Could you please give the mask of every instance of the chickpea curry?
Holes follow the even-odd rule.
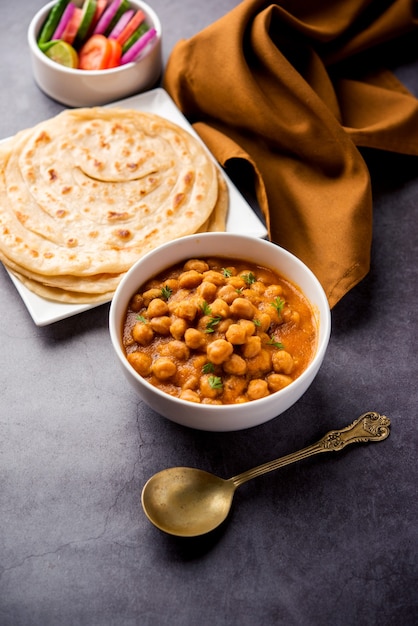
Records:
[[[209,404],[233,404],[251,401],[270,395],[287,386],[307,368],[315,353],[318,336],[317,326],[311,306],[299,288],[272,270],[243,260],[215,257],[202,259],[191,259],[165,270],[140,288],[131,299],[126,313],[123,330],[123,342],[128,361],[141,376],[164,392],[188,401]]]

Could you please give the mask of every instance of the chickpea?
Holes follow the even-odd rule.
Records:
[[[246,284],[243,278],[239,276],[232,276],[227,279],[227,284],[232,286],[235,290],[240,290],[245,288]]]
[[[246,361],[242,357],[237,354],[233,353],[223,364],[223,369],[226,373],[239,376],[242,376],[246,373],[247,367]]]
[[[158,317],[153,317],[149,323],[152,329],[157,333],[161,335],[166,335],[170,334],[171,318],[168,316],[162,316]]]
[[[209,344],[207,348],[207,356],[210,362],[216,364],[220,364],[227,360],[233,351],[233,347],[231,343],[223,339],[218,339]]]
[[[196,372],[202,372],[202,369],[204,366],[208,361],[206,355],[201,355],[197,354],[199,355],[194,355],[192,358],[192,365],[194,368]]]
[[[238,324],[245,329],[246,336],[248,337],[254,334],[256,330],[256,326],[254,322],[246,319],[242,319],[240,320],[239,320]]]
[[[188,328],[184,334],[184,340],[187,347],[195,350],[202,349],[206,346],[207,338],[205,334],[198,330],[194,328]]]
[[[198,389],[200,377],[195,372],[191,371],[190,367],[188,363],[182,363],[177,365],[177,370],[175,378],[173,383],[182,389]]]
[[[149,304],[147,310],[147,314],[148,318],[156,317],[165,315],[169,312],[168,306],[166,302],[159,298],[154,298]]]
[[[242,353],[245,358],[252,358],[258,355],[261,351],[261,339],[258,335],[249,337],[245,343],[242,348]]]
[[[227,318],[227,319],[220,320],[218,325],[217,326],[217,330],[219,333],[226,334],[227,331],[229,327],[233,324],[233,320],[231,318]]]
[[[283,296],[283,289],[280,285],[274,284],[273,284],[268,286],[265,290],[264,294],[266,298],[270,298],[274,301],[274,298]]]
[[[184,272],[180,275],[178,280],[180,288],[192,289],[196,287],[201,283],[203,279],[203,274],[193,269],[188,271]]]
[[[152,365],[152,372],[158,379],[162,380],[166,380],[172,377],[176,374],[177,370],[176,365],[172,359],[168,357],[161,357],[156,359]]]
[[[229,305],[220,298],[217,298],[212,304],[211,306],[212,316],[215,317],[227,318],[229,315]]]
[[[258,314],[256,319],[258,320],[258,328],[260,332],[266,332],[269,328],[271,324],[271,317],[266,313],[263,312]]]
[[[187,324],[186,320],[182,318],[177,318],[172,321],[172,322],[169,329],[170,333],[174,338],[178,340],[182,339],[188,327]]]
[[[217,297],[220,298],[230,305],[239,295],[237,291],[230,283],[219,288],[217,292]]]
[[[176,304],[174,311],[176,316],[185,319],[189,321],[193,321],[198,311],[198,308],[195,302],[188,300],[184,300]]]
[[[148,306],[152,299],[157,298],[161,298],[161,288],[151,288],[146,291],[142,294],[145,306]]]
[[[235,375],[230,375],[225,378],[223,386],[223,395],[225,399],[225,402],[229,403],[235,399],[244,392],[247,385],[247,381],[243,376]]]
[[[188,347],[184,342],[177,340],[173,340],[165,344],[164,349],[165,347],[164,354],[166,356],[171,356],[174,358],[181,360],[187,360],[190,355],[190,351]]]
[[[266,288],[266,286],[261,282],[257,280],[257,281],[252,284],[250,288],[252,290],[261,295],[263,294]]]
[[[241,297],[239,297],[233,301],[230,307],[230,312],[233,317],[247,319],[251,320],[254,316],[255,312],[255,308],[249,301]]]
[[[209,265],[204,261],[200,259],[190,259],[184,264],[183,268],[185,271],[194,270],[198,272],[202,273],[209,270]]]
[[[268,313],[271,319],[271,323],[277,325],[279,325],[283,324],[283,320],[282,313],[280,312],[270,303],[268,307]]]
[[[230,343],[234,345],[241,345],[246,342],[247,336],[246,329],[241,325],[237,323],[232,323],[227,330],[225,336]]]
[[[127,358],[130,363],[139,375],[146,377],[151,373],[152,359],[148,354],[140,351],[135,351],[128,354]]]
[[[292,311],[291,317],[291,321],[295,326],[299,326],[300,324],[300,313],[297,311]]]
[[[247,395],[250,400],[258,399],[269,395],[269,391],[267,382],[262,379],[254,379],[249,382],[247,391]]]
[[[286,322],[290,321],[291,314],[291,310],[287,305],[283,307],[281,311],[281,316],[282,322]]]
[[[200,399],[199,394],[191,389],[183,389],[180,394],[180,399],[186,400],[190,402],[200,403]]]
[[[179,289],[176,293],[171,296],[167,303],[170,311],[172,313],[174,312],[179,303],[190,298],[190,291],[186,289]]]
[[[129,348],[135,344],[135,342],[132,336],[132,328],[128,334],[127,329],[124,329],[123,338],[122,337],[123,345],[125,348]]]
[[[191,373],[189,367],[184,367],[184,371],[182,367],[180,381],[181,379],[181,385],[182,389],[196,389],[199,387],[200,377],[197,373]],[[180,367],[178,370],[179,371]]]
[[[213,283],[209,281],[204,281],[197,287],[197,294],[204,299],[207,303],[212,303],[216,296],[218,287]]]
[[[169,289],[174,293],[179,289],[178,280],[179,279],[174,278],[170,278],[164,282],[164,286]]]
[[[222,388],[214,388],[210,383],[211,375],[203,375],[200,380],[200,391],[202,395],[206,398],[210,399],[214,399],[218,397],[222,392]]]
[[[154,337],[154,332],[152,328],[149,324],[141,322],[136,322],[132,329],[132,337],[135,342],[143,346],[149,345],[152,341]]]
[[[206,332],[207,328],[211,325],[212,320],[211,316],[207,315],[203,315],[199,320],[197,324],[197,329],[203,332]]]
[[[269,375],[268,374],[267,379],[268,387],[272,393],[276,392],[290,384],[292,382],[292,378],[283,374],[273,373]]]
[[[273,367],[275,372],[290,375],[294,367],[294,362],[293,358],[290,353],[284,350],[279,350],[273,353],[272,357],[272,361]]]
[[[138,293],[131,298],[130,305],[131,310],[135,312],[139,312],[144,305],[144,300],[142,295]]]
[[[263,297],[256,292],[256,291],[251,288],[247,288],[249,289],[246,289],[241,292],[241,296],[243,297],[251,303],[256,307],[258,307],[263,301]]]
[[[218,286],[224,285],[226,283],[226,279],[224,275],[220,272],[218,272],[214,270],[209,270],[203,273],[203,279],[204,281],[208,281]]]
[[[262,349],[256,356],[247,360],[247,372],[253,376],[260,376],[265,374],[272,369],[272,364],[271,355],[268,350]]]
[[[291,322],[297,326],[299,325],[300,319],[300,314],[297,312],[287,307],[283,310],[282,314],[282,318],[285,323]]]

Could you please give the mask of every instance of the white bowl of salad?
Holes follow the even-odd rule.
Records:
[[[162,69],[161,24],[156,12],[147,3],[137,0],[54,0],[39,10],[30,23],[28,30],[28,39],[35,81],[43,92],[60,103],[73,107],[98,106],[121,99],[152,88],[159,80]]]

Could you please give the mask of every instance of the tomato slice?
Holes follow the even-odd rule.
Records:
[[[82,47],[79,52],[79,69],[90,70],[98,70],[107,68],[111,55],[111,47],[110,40],[101,34],[95,34],[90,37]]]
[[[110,56],[107,66],[108,69],[116,67],[120,65],[120,61],[122,54],[122,46],[117,40],[113,39],[108,39],[109,44],[111,49]]]
[[[67,25],[64,30],[60,39],[70,44],[74,42],[75,38],[81,22],[82,16],[82,9],[76,7]]]

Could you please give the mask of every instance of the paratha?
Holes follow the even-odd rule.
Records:
[[[202,230],[224,230],[228,201],[227,187],[215,164],[199,141],[184,129],[160,116],[131,109],[94,107],[68,110],[29,129],[24,130],[0,145],[0,260],[31,289],[44,297],[65,302],[93,302],[109,299],[123,274],[146,252],[167,241]]]

